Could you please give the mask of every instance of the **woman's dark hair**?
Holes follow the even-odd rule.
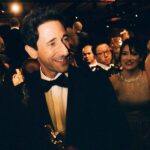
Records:
[[[138,54],[142,59],[144,56],[144,49],[145,51],[144,47],[143,42],[138,39],[134,38],[130,38],[130,39],[125,40],[122,45],[120,49],[119,58],[119,62],[121,59],[121,58],[124,47],[128,45],[129,47],[130,53],[132,54],[135,50],[136,54],[137,52]],[[141,62],[140,66],[143,68],[143,62]]]
[[[37,29],[40,24],[41,26],[41,24],[50,20],[57,20],[59,21],[64,25],[63,19],[61,15],[53,8],[53,9],[50,7],[44,7],[46,6],[42,7],[36,8],[29,13],[23,20],[22,27],[21,26],[21,31],[25,44],[29,45],[36,49],[37,47],[36,43],[37,45],[38,35],[39,37]]]

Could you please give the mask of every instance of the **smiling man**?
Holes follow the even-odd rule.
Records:
[[[40,71],[37,71],[29,75],[25,82],[27,86],[29,96],[27,117],[28,121],[24,122],[24,127],[21,136],[28,150],[54,150],[59,149],[76,150],[97,150],[104,149],[109,150],[113,149],[118,150],[124,150],[128,143],[126,122],[122,114],[119,109],[115,95],[109,80],[106,75],[102,73],[98,78],[96,74],[89,72],[84,72],[78,68],[74,68],[69,65],[69,51],[70,49],[68,37],[60,14],[51,8],[45,7],[43,8],[39,8],[29,13],[23,20],[22,33],[24,37],[26,51],[33,59],[37,59],[40,64]]]

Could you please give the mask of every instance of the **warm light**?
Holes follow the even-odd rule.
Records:
[[[15,14],[19,14],[22,10],[22,5],[19,3],[12,3],[10,6],[10,11]]]
[[[109,20],[113,22],[116,21],[121,20],[121,18],[119,17],[114,17]]]
[[[117,0],[99,0],[102,2],[110,4],[116,1]]]

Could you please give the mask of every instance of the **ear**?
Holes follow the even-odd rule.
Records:
[[[36,59],[37,59],[38,55],[37,50],[32,47],[28,45],[25,45],[25,49],[27,53],[28,53],[31,58]]]

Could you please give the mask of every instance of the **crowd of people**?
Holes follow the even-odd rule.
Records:
[[[11,29],[7,38],[0,37],[0,95],[1,111],[0,115],[2,119],[0,126],[0,150],[7,150],[68,150],[150,150],[150,68],[149,39],[146,44],[143,48],[143,43],[134,37],[130,36],[127,30],[122,31],[119,36],[110,38],[110,42],[99,40],[95,42],[90,39],[90,34],[82,31],[83,25],[78,21],[74,23],[72,27],[65,26],[63,18],[57,10],[49,7],[40,7],[29,12],[22,21],[21,30],[19,28],[19,22],[14,18],[10,21],[11,25]]]

